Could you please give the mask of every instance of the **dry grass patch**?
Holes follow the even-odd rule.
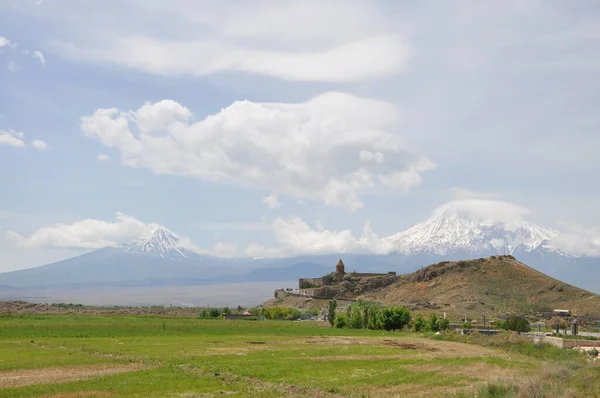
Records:
[[[121,373],[132,372],[149,368],[145,365],[137,363],[131,364],[105,364],[70,367],[52,367],[33,369],[25,369],[2,371],[0,373],[0,388],[5,388],[18,387],[30,385],[59,383],[71,381],[76,381],[90,378],[117,374]]]
[[[515,369],[509,368],[503,368],[497,365],[482,363],[474,363],[467,365],[440,365],[433,363],[429,364],[413,365],[407,365],[406,368],[413,371],[422,372],[432,372],[450,375],[458,375],[483,380],[493,380],[501,378],[503,379],[515,376],[517,372]]]

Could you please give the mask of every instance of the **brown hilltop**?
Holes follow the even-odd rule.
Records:
[[[488,258],[451,262],[447,261],[431,265],[413,273],[398,276],[385,274],[366,278],[354,278],[348,273],[344,278],[318,290],[319,298],[288,295],[267,301],[264,306],[277,306],[303,308],[319,308],[327,305],[328,300],[321,296],[379,302],[386,305],[403,305],[414,311],[435,311],[441,314],[445,312],[454,319],[466,316],[472,319],[479,319],[484,314],[489,318],[514,314],[534,316],[557,309],[569,309],[573,315],[600,317],[600,296],[557,280],[538,271],[518,261],[513,256],[492,256]],[[348,305],[352,301],[344,301],[342,305]]]
[[[514,314],[528,314],[567,308],[576,315],[600,316],[600,296],[552,278],[518,261],[511,256],[493,256],[476,260],[437,263],[412,273],[400,276],[397,282],[378,291],[372,291],[362,295],[361,299],[393,305],[403,305],[416,310],[435,310],[458,316],[468,315],[473,316],[484,314],[488,316]]]

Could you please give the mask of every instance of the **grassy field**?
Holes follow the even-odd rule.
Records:
[[[556,351],[547,347],[538,348],[516,341],[490,343],[490,339],[473,337],[460,341],[454,336],[426,336],[408,333],[336,329],[309,322],[203,320],[191,318],[158,317],[31,315],[0,318],[0,397],[94,397],[132,396],[139,397],[207,397],[227,395],[261,397],[299,396],[316,397],[340,396],[361,397],[418,396],[515,396],[530,388],[562,396],[597,396],[600,380],[599,368],[575,352]]]

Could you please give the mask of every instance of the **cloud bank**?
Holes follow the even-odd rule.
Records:
[[[193,176],[212,181],[230,181],[243,186],[255,187],[301,199],[310,199],[355,211],[363,206],[359,196],[365,191],[380,188],[405,191],[421,182],[421,173],[435,167],[430,160],[408,146],[398,134],[392,131],[396,118],[396,109],[388,103],[337,92],[328,92],[303,103],[256,103],[248,101],[239,101],[195,123],[191,111],[175,101],[167,100],[146,104],[135,111],[120,111],[116,109],[99,109],[91,115],[81,118],[82,133],[106,146],[120,151],[122,163],[130,167],[147,168],[158,174],[184,175]]]
[[[375,4],[360,0],[318,2],[313,0],[299,2],[281,1],[266,1],[226,3],[201,1],[174,0],[168,3],[155,0],[144,1],[127,0],[119,2],[120,15],[114,15],[114,3],[100,2],[91,7],[87,4],[56,1],[52,9],[30,10],[46,20],[55,22],[59,31],[64,31],[63,37],[53,42],[53,50],[63,56],[74,60],[110,63],[158,75],[169,76],[204,76],[226,71],[253,73],[286,80],[303,81],[342,82],[356,81],[395,74],[404,70],[410,57],[410,49],[403,37],[382,24],[383,11]],[[169,35],[161,34],[162,29],[153,27],[169,26]]]
[[[147,224],[122,213],[116,213],[116,221],[103,221],[91,219],[86,219],[69,224],[58,224],[51,226],[39,228],[29,236],[25,237],[13,231],[6,232],[9,239],[19,246],[27,248],[64,248],[87,249],[97,249],[107,247],[114,247],[138,238],[147,230]]]

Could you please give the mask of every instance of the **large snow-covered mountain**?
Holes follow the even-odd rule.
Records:
[[[565,254],[552,245],[551,241],[560,235],[558,231],[542,226],[524,222],[513,225],[509,225],[499,222],[494,223],[482,221],[476,217],[463,215],[450,212],[445,212],[435,215],[426,221],[418,223],[406,230],[386,238],[387,242],[391,243],[397,253],[406,254],[427,254],[436,255],[459,254],[472,255],[495,254],[509,254],[513,255],[521,253],[544,252],[559,254]]]

